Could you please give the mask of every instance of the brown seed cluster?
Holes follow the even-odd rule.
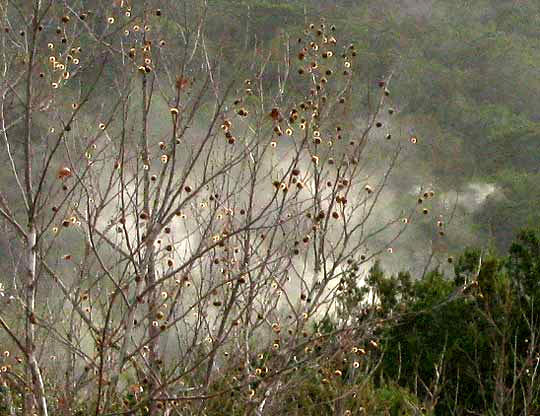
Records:
[[[224,119],[222,125],[221,123],[221,128],[228,143],[232,145],[236,142],[236,137],[232,134],[231,130],[232,126],[232,122],[228,119]]]

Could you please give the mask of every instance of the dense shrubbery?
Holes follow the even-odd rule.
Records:
[[[281,387],[270,395],[268,411],[272,414],[316,415],[321,414],[409,415],[486,414],[501,415],[516,414],[535,414],[539,409],[538,359],[540,348],[538,341],[540,315],[534,306],[540,301],[540,269],[539,232],[524,229],[517,237],[506,256],[501,257],[479,249],[466,249],[455,261],[454,276],[446,276],[435,269],[418,280],[403,272],[395,276],[386,275],[379,261],[373,265],[363,285],[351,280],[345,281],[336,314],[315,324],[314,329],[324,340],[313,352],[315,365],[295,364],[287,374]],[[380,345],[374,349],[362,335],[360,344],[356,344],[354,334],[340,334],[340,322],[345,320],[362,322],[372,316],[380,322],[373,336]],[[216,399],[211,405],[208,414],[219,415],[226,408],[228,414],[244,414],[247,408],[234,398],[246,392],[235,392]],[[223,379],[223,384],[216,385],[216,392],[228,384]],[[253,385],[264,382],[264,377]]]

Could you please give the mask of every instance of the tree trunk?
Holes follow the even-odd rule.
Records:
[[[48,416],[47,406],[43,381],[41,373],[35,354],[35,333],[34,326],[36,318],[35,316],[36,280],[36,262],[37,258],[36,251],[36,247],[37,233],[34,225],[30,225],[28,236],[26,251],[27,272],[26,293],[26,299],[27,316],[25,330],[25,347],[28,361],[26,375],[27,385],[32,386],[32,391],[27,392],[25,399],[25,414],[30,415],[35,402],[39,408],[41,415]]]

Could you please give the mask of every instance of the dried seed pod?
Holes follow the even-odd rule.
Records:
[[[63,180],[72,176],[72,172],[71,171],[69,168],[64,166],[65,167],[61,167],[58,172],[58,178]]]
[[[270,113],[269,115],[272,119],[277,121],[280,117],[280,112],[278,108],[273,108]]]
[[[186,78],[182,76],[178,76],[176,79],[175,84],[176,89],[180,90],[180,91],[186,88],[189,84],[189,80]]]

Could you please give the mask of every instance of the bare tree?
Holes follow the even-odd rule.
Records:
[[[200,414],[215,398],[238,391],[246,408],[259,415],[276,408],[273,398],[292,387],[286,377],[302,366],[324,367],[325,359],[351,350],[351,337],[378,348],[366,321],[360,328],[346,321],[330,335],[312,330],[311,321],[333,313],[335,294],[345,276],[361,276],[363,266],[382,253],[392,253],[392,244],[416,216],[415,200],[410,211],[381,218],[379,205],[402,146],[384,146],[377,164],[369,154],[370,139],[382,140],[391,135],[390,76],[379,81],[375,107],[362,111],[354,83],[358,52],[355,46],[341,40],[335,27],[322,21],[309,24],[299,39],[282,36],[279,51],[254,48],[253,59],[230,80],[230,70],[221,64],[218,47],[205,32],[206,2],[170,4],[161,8],[119,0],[98,10],[84,10],[82,2],[25,1],[2,4],[3,33],[2,134],[9,174],[0,193],[0,212],[6,227],[6,243],[13,252],[13,282],[5,289],[11,304],[0,308],[0,322],[21,362],[1,376],[10,385],[12,402],[25,392],[23,414],[72,414],[79,409],[96,415],[143,412],[150,414]],[[326,351],[323,347],[328,336],[342,336],[343,349]]]

